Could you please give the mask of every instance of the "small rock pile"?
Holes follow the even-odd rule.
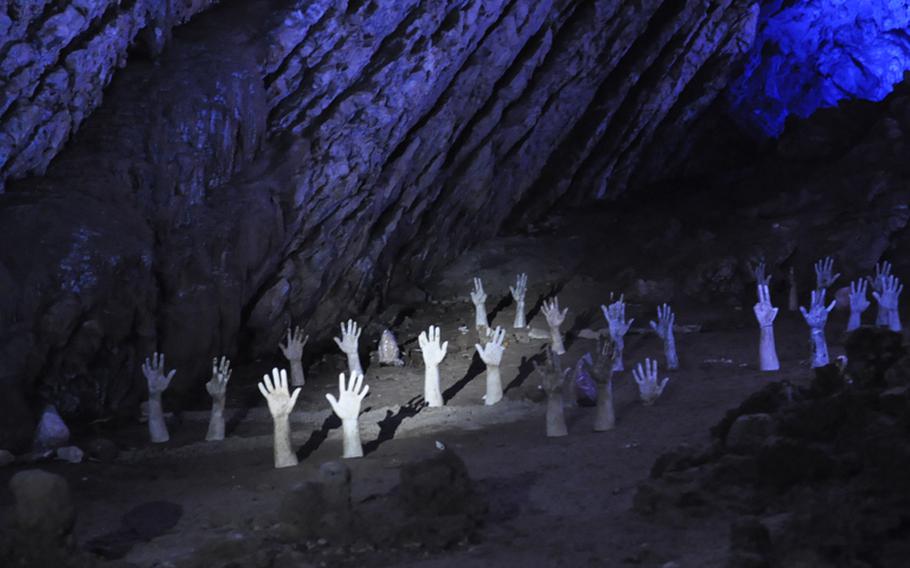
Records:
[[[682,447],[657,459],[649,479],[638,487],[633,507],[644,515],[732,515],[729,566],[906,566],[910,553],[910,359],[905,355],[899,335],[885,330],[862,327],[847,338],[848,365],[842,370],[832,365],[819,369],[809,388],[796,388],[784,383],[772,383],[743,402],[711,430],[715,443],[709,448]]]

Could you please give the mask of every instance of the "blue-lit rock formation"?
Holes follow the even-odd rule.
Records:
[[[843,99],[882,100],[903,77],[904,71],[910,69],[910,0],[773,0],[763,2],[756,41],[749,55],[743,74],[729,86],[727,96],[734,114],[744,126],[761,135],[779,136],[789,115],[806,118],[819,108],[834,106]]]
[[[117,0],[85,0],[58,2],[47,0],[1,0],[0,5],[0,192],[6,179],[42,172],[71,135],[101,102],[103,89],[108,85],[117,68],[125,63],[128,49],[154,55],[162,49],[173,28],[218,0],[138,0],[124,3]]]
[[[63,415],[103,415],[132,408],[143,394],[139,362],[157,348],[179,369],[171,390],[175,396],[200,393],[210,356],[217,353],[246,356],[271,354],[287,322],[301,323],[316,337],[335,327],[339,318],[374,313],[391,293],[417,282],[472,244],[496,234],[507,218],[518,224],[558,202],[580,201],[621,192],[642,166],[650,168],[726,85],[732,66],[751,45],[757,15],[755,2],[736,0],[641,1],[389,0],[226,0],[177,30],[160,57],[132,57],[104,92],[104,101],[62,151],[35,136],[25,162],[36,167],[4,170],[8,185],[0,200],[0,401],[10,392],[55,402]],[[16,174],[39,170],[54,155],[45,175],[15,181]],[[18,130],[0,121],[0,137]]]

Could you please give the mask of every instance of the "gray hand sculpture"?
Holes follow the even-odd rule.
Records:
[[[155,352],[150,360],[148,357],[142,367],[143,373],[147,381],[149,393],[149,416],[148,425],[151,442],[156,443],[163,443],[169,441],[169,435],[164,417],[162,403],[162,394],[168,387],[177,370],[172,370],[165,375],[165,355]]]
[[[280,349],[289,362],[291,370],[291,385],[296,387],[305,385],[305,378],[302,363],[302,359],[303,349],[309,338],[308,334],[305,336],[302,328],[298,326],[292,330],[289,326],[287,330],[287,339],[285,344],[279,344]]]
[[[214,441],[223,440],[225,436],[225,426],[224,413],[226,402],[226,389],[231,376],[230,361],[225,356],[219,360],[216,356],[212,363],[212,377],[206,384],[206,389],[212,398],[212,407],[206,441]]]

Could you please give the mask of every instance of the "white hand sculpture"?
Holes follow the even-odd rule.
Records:
[[[774,336],[773,323],[780,309],[772,307],[768,285],[758,285],[758,302],[753,306],[753,310],[760,327],[759,368],[763,371],[776,371],[780,369],[779,361],[777,356]]]
[[[803,307],[799,308],[810,329],[813,351],[813,360],[812,364],[813,368],[828,365],[829,361],[828,351],[824,334],[824,327],[826,323],[828,315],[834,308],[836,304],[836,300],[831,302],[829,306],[824,306],[825,296],[825,290],[821,289],[812,291],[810,308],[808,311]]]
[[[231,376],[230,361],[225,357],[221,357],[220,363],[217,357],[212,361],[212,378],[206,384],[206,389],[213,400],[206,440],[211,441],[223,440],[225,436],[225,429],[224,412],[226,401],[226,389]]]
[[[668,304],[664,304],[658,307],[658,322],[651,321],[650,326],[662,340],[664,345],[664,351],[668,369],[673,370],[678,369],[679,363],[675,345],[673,326],[675,322],[675,315]]]
[[[612,341],[605,341],[598,339],[597,355],[589,365],[591,374],[598,386],[596,406],[596,412],[593,430],[599,432],[614,429],[616,420],[613,399],[612,379],[613,375],[613,359],[615,355],[615,347]]]
[[[347,322],[340,325],[342,338],[335,337],[334,340],[340,349],[347,355],[349,371],[352,374],[363,374],[363,370],[361,364],[358,351],[358,343],[362,331],[359,327],[357,323],[350,319]]]
[[[487,296],[483,288],[482,282],[480,278],[475,277],[473,280],[474,287],[471,293],[471,299],[475,309],[475,327],[480,328],[488,328],[489,326],[485,308],[485,303]]]
[[[291,447],[290,414],[294,407],[301,391],[300,387],[293,390],[293,394],[288,392],[287,371],[273,368],[271,377],[267,374],[263,376],[263,381],[257,385],[262,395],[266,399],[270,413],[273,419],[274,447],[274,463],[276,469],[298,465],[298,460]]]
[[[526,327],[525,310],[525,299],[527,288],[527,276],[524,272],[517,276],[516,284],[514,287],[510,286],[510,291],[513,298],[516,303],[516,311],[513,328],[519,329]]]
[[[827,257],[816,262],[815,269],[817,284],[817,288],[820,290],[830,288],[836,280],[840,277],[840,273],[834,274],[833,271],[834,259],[831,257]]]
[[[558,356],[566,353],[561,332],[560,327],[565,320],[568,308],[560,310],[557,296],[551,300],[544,300],[542,307],[542,312],[547,322],[549,327],[552,345],[552,349]]]
[[[486,364],[486,394],[484,397],[485,405],[490,406],[495,404],[501,400],[503,395],[500,367],[505,348],[503,345],[505,338],[505,330],[498,326],[493,332],[489,342],[483,347],[479,344],[475,344],[475,348],[482,361]]]
[[[899,296],[904,288],[897,277],[891,275],[884,278],[881,292],[873,292],[873,296],[879,304],[880,311],[883,310],[887,312],[888,318],[888,327],[891,331],[900,332],[902,328],[899,316]]]
[[[850,314],[846,330],[848,332],[858,329],[861,325],[861,315],[871,304],[867,298],[867,288],[868,284],[866,280],[861,279],[851,283],[849,300],[850,306]]]
[[[658,383],[658,362],[655,360],[645,359],[644,369],[640,362],[633,371],[633,376],[639,388],[640,397],[644,406],[650,406],[657,400],[664,390],[670,378],[664,378],[662,382]]]
[[[404,362],[400,357],[400,351],[394,333],[390,329],[385,329],[382,334],[378,348],[378,353],[379,363],[382,365],[403,366]]]
[[[438,366],[446,356],[448,343],[447,341],[441,344],[440,330],[438,326],[430,326],[427,332],[421,332],[418,338],[418,342],[421,349],[425,367],[425,386],[424,397],[429,407],[441,407],[444,403],[441,392],[439,371]]]
[[[625,311],[626,305],[624,301],[624,295],[621,295],[619,299],[608,306],[601,305],[602,312],[608,324],[610,336],[615,346],[614,371],[620,371],[624,370],[623,356],[624,346],[624,338],[635,319],[625,320]],[[611,301],[614,295],[611,292]]]
[[[866,278],[872,287],[874,293],[883,293],[885,283],[888,277],[891,276],[892,266],[890,262],[876,263],[874,276]],[[881,327],[888,327],[890,323],[890,313],[879,304],[876,320],[876,326]]]
[[[369,386],[363,384],[364,375],[352,374],[349,383],[345,387],[345,376],[342,372],[339,376],[339,398],[337,399],[331,394],[325,395],[336,415],[342,420],[343,434],[343,458],[353,458],[362,457],[363,453],[359,430],[359,415],[362,401],[369,392]]]
[[[760,261],[756,266],[752,268],[752,272],[755,279],[758,285],[766,285],[766,286],[770,284],[771,276],[770,274],[766,274],[766,265],[764,261]]]
[[[169,441],[169,435],[164,418],[161,395],[168,387],[177,370],[172,370],[165,375],[165,355],[155,352],[150,360],[148,357],[142,367],[142,371],[147,381],[149,393],[149,416],[148,425],[151,442],[156,443],[163,443]]]
[[[568,435],[564,414],[563,394],[565,381],[569,380],[569,374],[573,368],[563,369],[558,354],[551,349],[547,349],[547,363],[539,366],[535,364],[535,370],[541,375],[543,388],[547,396],[546,421],[546,437],[561,437]]]
[[[302,359],[303,349],[309,339],[308,335],[304,336],[303,328],[297,326],[293,330],[288,326],[286,344],[279,344],[280,349],[289,362],[291,369],[291,386],[302,386],[306,383],[302,364]]]
[[[795,268],[791,266],[788,273],[789,287],[788,307],[789,311],[797,311],[799,307],[798,292],[798,285],[795,270]]]

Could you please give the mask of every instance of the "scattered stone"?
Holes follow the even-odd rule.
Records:
[[[71,535],[76,515],[67,481],[61,476],[41,470],[27,470],[16,473],[10,481],[9,486],[15,500],[15,522],[22,538],[36,546],[65,547],[71,545]]]
[[[594,330],[587,328],[583,328],[585,329],[580,330],[577,335],[579,338],[586,339],[596,340],[605,335],[607,330],[606,329]]]
[[[40,419],[35,433],[34,444],[34,448],[37,450],[53,449],[64,446],[68,443],[70,436],[69,430],[65,423],[53,405],[49,404],[45,406]]]
[[[12,453],[6,450],[0,449],[0,468],[8,466],[14,463],[16,458]]]
[[[112,440],[105,438],[94,438],[86,444],[86,451],[91,459],[104,463],[109,463],[114,461],[117,457],[119,453],[119,448]]]
[[[550,339],[550,334],[548,330],[544,330],[539,328],[530,328],[528,335],[530,339],[543,339],[545,340]]]
[[[56,449],[56,457],[60,460],[75,464],[83,462],[84,453],[81,449],[75,446],[68,446]]]

